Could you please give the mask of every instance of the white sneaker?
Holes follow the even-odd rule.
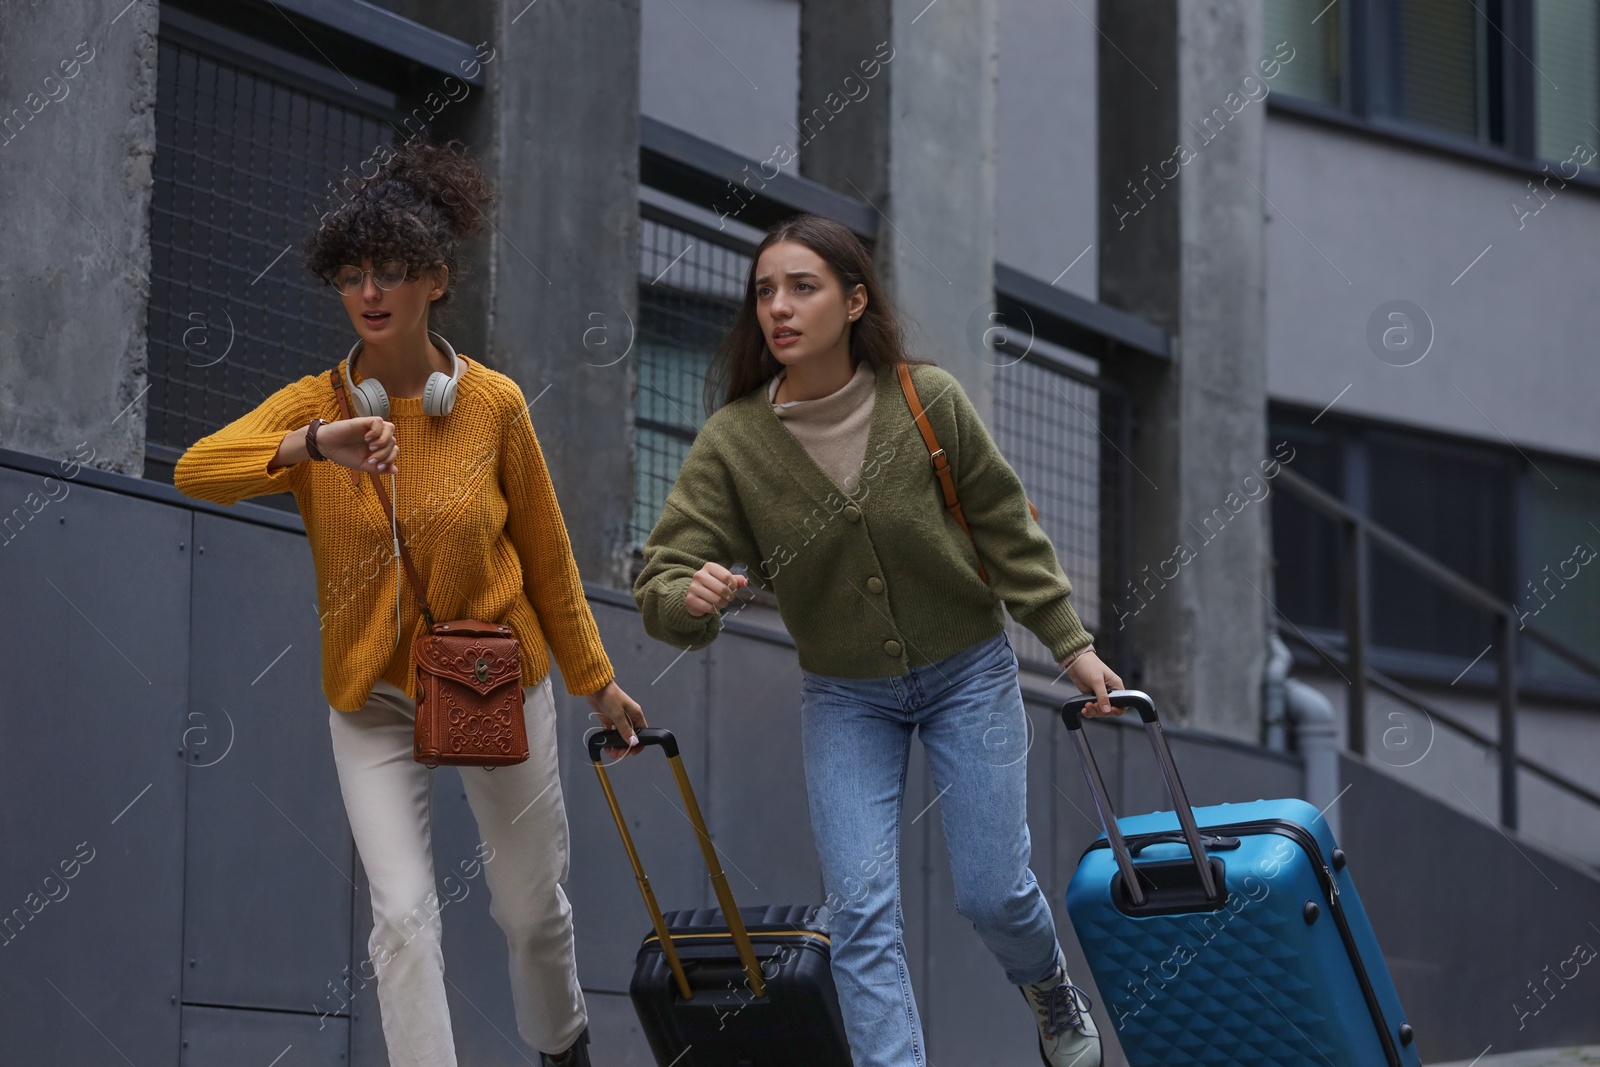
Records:
[[[1019,987],[1034,1012],[1039,1031],[1039,1046],[1042,1060],[1046,1067],[1101,1067],[1102,1053],[1097,1027],[1089,1013],[1092,1006],[1088,995],[1070,982],[1058,949],[1055,975],[1042,982]]]

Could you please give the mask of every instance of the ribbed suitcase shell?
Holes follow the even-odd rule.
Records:
[[[849,1067],[851,1062],[833,984],[826,924],[819,905],[772,905],[739,908],[768,986],[764,997],[753,998],[720,908],[666,912],[667,924],[695,996],[682,999],[654,932],[646,937],[639,950],[629,993],[658,1064],[681,1067]]]
[[[1324,819],[1304,800],[1287,799],[1194,808],[1203,835],[1238,839],[1238,848],[1219,849],[1208,840],[1207,855],[1223,862],[1228,898],[1224,908],[1134,917],[1119,909],[1111,892],[1119,870],[1104,836],[1085,853],[1066,893],[1066,908],[1103,1000],[1102,1013],[1114,1025],[1131,1067],[1383,1067],[1390,1064],[1421,1067],[1397,994],[1350,873]],[[1117,819],[1132,851],[1139,835],[1176,831],[1180,825],[1173,811]],[[1191,862],[1186,844],[1177,840],[1146,845],[1135,859],[1137,867],[1161,861]],[[1378,1015],[1392,1042],[1387,1050],[1379,1036]],[[1363,971],[1371,990],[1372,1004],[1358,977]],[[1332,893],[1318,880],[1321,872],[1331,881]]]

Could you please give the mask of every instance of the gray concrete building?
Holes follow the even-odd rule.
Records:
[[[917,353],[955,373],[1028,488],[1105,658],[1167,711],[1197,803],[1298,795],[1330,806],[1428,1062],[1600,1040],[1590,997],[1557,997],[1534,1019],[1504,1010],[1585,931],[1600,889],[1600,468],[1592,249],[1600,227],[1600,10],[1577,0],[1099,0],[461,0],[13,1],[0,8],[0,581],[12,610],[0,633],[17,686],[0,703],[0,734],[22,740],[0,794],[0,1029],[34,1062],[214,1063],[383,1064],[373,991],[358,976],[371,916],[328,755],[311,617],[315,588],[293,499],[268,497],[227,510],[183,499],[169,484],[182,449],[349,349],[343,313],[300,263],[300,246],[338,184],[408,137],[461,138],[500,188],[489,232],[468,249],[446,336],[522,385],[618,679],[678,734],[741,903],[821,900],[797,750],[798,668],[772,599],[738,605],[712,648],[682,658],[644,635],[629,591],[644,542],[701,422],[706,359],[729,322],[763,228],[797,210],[829,214],[868,240]],[[930,817],[901,842],[913,974],[936,1062],[1034,1063],[1028,1015],[955,907],[942,840]],[[579,744],[587,705],[563,695],[562,772],[574,834],[573,901],[599,1064],[652,1063],[626,992],[645,916]],[[1011,624],[1037,740],[1029,764],[1035,862],[1078,977],[1088,978],[1061,897],[1097,826],[1055,711],[1070,689],[1032,634]],[[467,880],[445,924],[462,1063],[522,1063],[484,888]],[[662,767],[618,783],[665,906],[714,906]],[[1166,806],[1138,736],[1113,726],[1094,732],[1125,813]],[[469,853],[474,827],[451,772],[439,772],[435,853],[443,873]],[[76,899],[32,906],[41,877],[82,843]],[[919,754],[907,814],[938,801]]]

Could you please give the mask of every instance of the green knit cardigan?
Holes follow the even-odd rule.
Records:
[[[858,487],[848,495],[824,472],[772,410],[765,389],[758,389],[714,412],[698,435],[643,551],[645,563],[633,590],[649,635],[690,651],[708,645],[722,629],[719,612],[693,617],[684,602],[693,574],[707,561],[743,566],[752,584],[773,592],[805,671],[843,678],[887,678],[948,656],[1003,631],[1005,609],[1044,643],[1058,663],[1092,641],[1069,602],[1071,588],[1047,536],[1030,515],[1023,486],[996,446],[957,379],[936,365],[913,366],[913,382],[957,477],[958,497],[990,579],[981,580],[972,543],[945,507],[932,466],[892,367],[878,369],[873,415]]]

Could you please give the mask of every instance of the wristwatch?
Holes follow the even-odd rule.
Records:
[[[326,420],[319,418],[314,418],[308,426],[305,437],[306,449],[311,460],[322,461],[327,458],[319,449],[316,443],[316,433],[321,426],[326,424]]]

